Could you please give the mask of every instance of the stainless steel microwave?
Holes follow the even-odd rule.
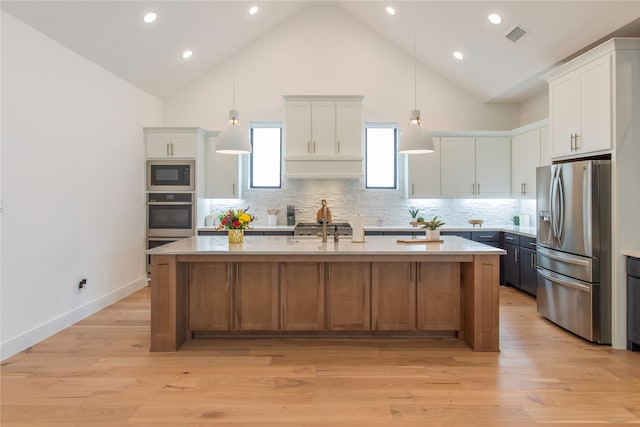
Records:
[[[195,164],[194,160],[147,160],[147,191],[195,191]]]

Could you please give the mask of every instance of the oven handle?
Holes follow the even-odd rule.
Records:
[[[183,205],[194,205],[194,203],[192,202],[148,202],[149,207],[150,206],[168,205],[172,206],[179,205],[185,206]]]

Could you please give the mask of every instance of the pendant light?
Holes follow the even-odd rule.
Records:
[[[416,24],[416,14],[414,10],[414,108],[411,112],[409,122],[407,128],[401,133],[398,148],[398,153],[411,154],[431,153],[435,151],[434,143],[430,132],[422,126],[420,116],[420,110],[417,109],[417,66],[416,51],[417,47]]]
[[[240,125],[238,119],[238,112],[235,108],[235,61],[236,49],[234,44],[232,63],[233,69],[232,94],[232,108],[229,112],[229,122],[220,133],[216,142],[216,152],[227,154],[244,154],[251,153],[252,149],[247,133]],[[235,25],[235,0],[233,2],[233,14],[232,25]]]

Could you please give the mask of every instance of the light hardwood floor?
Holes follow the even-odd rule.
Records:
[[[474,353],[454,339],[331,338],[199,339],[188,342],[176,353],[149,353],[149,291],[148,287],[19,354],[4,361],[1,370],[1,426],[45,426],[197,426],[218,425],[241,426],[471,426],[583,425],[596,422],[614,424],[640,423],[640,354],[590,344],[537,317],[534,300],[512,289],[500,287],[501,353]]]

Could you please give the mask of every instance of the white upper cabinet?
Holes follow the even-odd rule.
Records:
[[[511,192],[514,197],[532,198],[536,198],[536,168],[540,166],[541,146],[541,129],[535,129],[516,135],[512,139],[512,177]]]
[[[198,128],[144,128],[145,136],[147,158],[184,158],[195,159],[197,155],[198,140],[202,135],[203,130]]]
[[[559,71],[555,71],[547,75],[549,86],[551,149],[552,158],[561,158],[606,151],[612,149],[612,124],[611,119],[613,98],[612,97],[612,54],[605,54],[576,67],[575,63],[569,63],[573,66],[568,71],[562,72],[565,68],[561,67]]]
[[[204,193],[199,196],[205,198],[224,198],[231,199],[240,197],[239,192],[239,155],[235,154],[223,154],[215,152],[215,143],[219,132],[209,132],[206,144],[204,163],[206,170]]]
[[[408,159],[408,198],[437,198],[441,196],[440,158],[441,148],[440,138],[433,137],[436,152],[432,153],[407,155]]]
[[[340,156],[349,156],[362,157],[363,148],[362,139],[362,113],[361,102],[354,102],[344,101],[342,102],[336,102],[336,154]]]
[[[327,157],[348,155],[362,157],[362,123],[361,102],[327,99],[327,97],[300,97],[286,97],[286,156],[308,156],[310,160],[314,160],[314,156]],[[291,99],[306,99],[304,100],[289,100]]]
[[[441,137],[441,179],[442,195],[446,197],[475,197],[475,137]]]
[[[468,198],[478,197],[491,198],[501,198],[510,196],[511,171],[511,159],[510,138],[501,136],[487,136],[471,137],[464,136],[460,137],[441,137],[441,188],[443,197]]]
[[[285,96],[286,103],[285,140],[285,177],[362,177],[363,143],[362,96]]]
[[[476,196],[488,198],[501,198],[510,196],[511,159],[511,142],[509,137],[494,136],[496,137],[476,137]]]

